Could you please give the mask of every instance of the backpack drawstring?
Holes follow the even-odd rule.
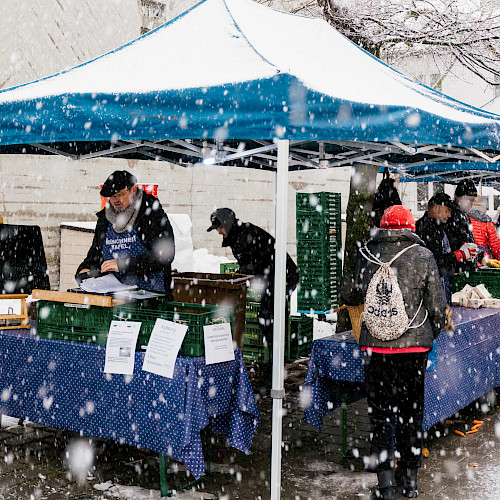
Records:
[[[391,260],[387,262],[383,262],[371,253],[366,246],[360,248],[360,252],[363,257],[368,261],[378,265],[390,268],[391,264],[408,250],[413,247],[421,245],[415,243],[405,248],[396,254]],[[418,328],[424,324],[428,317],[428,310],[425,311],[425,316],[423,320],[420,324],[414,326],[410,326],[416,318],[420,311],[423,303],[423,299],[422,299],[416,313],[415,314],[409,323],[408,329],[413,329]],[[364,252],[366,252],[370,257],[366,256]]]

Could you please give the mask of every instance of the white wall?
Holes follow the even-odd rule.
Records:
[[[272,172],[226,166],[200,166],[185,168],[163,162],[111,159],[99,159],[76,161],[57,156],[13,155],[0,155],[0,213],[5,223],[18,224],[35,224],[41,226],[52,286],[57,286],[59,278],[60,222],[95,220],[95,213],[100,207],[99,186],[112,171],[125,168],[137,176],[139,182],[159,184],[158,197],[167,212],[189,214],[193,223],[193,248],[207,248],[211,254],[232,256],[230,252],[222,249],[220,236],[213,232],[207,233],[210,213],[216,208],[225,206],[233,209],[238,217],[272,231],[274,181]],[[311,171],[291,172],[289,180],[288,219],[288,251],[295,256],[295,192],[330,191],[342,193],[342,208],[344,213],[348,200],[350,168]]]

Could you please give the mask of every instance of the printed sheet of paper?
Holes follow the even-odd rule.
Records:
[[[118,280],[114,274],[110,273],[103,276],[96,278],[90,278],[82,281],[79,286],[83,290],[87,292],[100,293],[108,293],[134,289],[138,287],[134,285],[129,285],[123,284]]]
[[[159,318],[158,318],[151,334],[147,348],[143,364],[142,369],[149,372],[169,378],[173,378],[175,363],[178,353],[183,341],[188,328],[187,326]]]
[[[221,323],[223,324],[209,325],[204,326],[205,356],[207,365],[235,360],[231,326],[229,323]]]
[[[106,347],[106,354],[104,372],[117,374],[132,375],[134,370],[135,355],[136,345],[141,326],[141,322],[122,321],[112,321],[109,330]]]
[[[0,315],[21,315],[21,309],[22,303],[21,299],[0,299]]]

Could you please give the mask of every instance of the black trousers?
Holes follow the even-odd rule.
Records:
[[[382,354],[365,351],[364,361],[365,386],[368,402],[368,409],[371,428],[371,456],[368,465],[369,469],[384,470],[394,468],[395,452],[397,448],[399,454],[398,467],[414,469],[421,467],[422,457],[423,433],[422,428],[424,404],[424,384],[428,353]]]

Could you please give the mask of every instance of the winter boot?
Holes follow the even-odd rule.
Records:
[[[396,500],[396,486],[395,471],[391,469],[392,470],[383,470],[377,472],[378,482],[378,487],[371,495],[369,500]]]
[[[415,498],[418,496],[417,481],[417,473],[418,469],[401,469],[400,473],[396,474],[397,483],[398,487],[398,491],[401,491],[401,494],[407,498]],[[400,485],[402,490],[399,490]]]

